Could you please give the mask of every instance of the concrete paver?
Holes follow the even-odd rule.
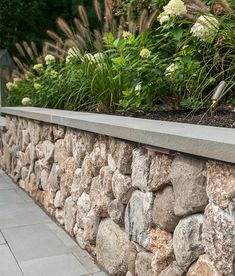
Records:
[[[82,276],[86,275],[102,276],[106,275],[95,263],[89,254],[78,246],[75,242],[64,230],[48,217],[42,209],[23,191],[17,186],[0,170],[0,276]]]

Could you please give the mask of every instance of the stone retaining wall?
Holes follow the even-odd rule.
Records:
[[[94,255],[99,263],[112,275],[129,275],[148,276],[152,275],[169,276],[185,275],[190,276],[235,276],[235,165],[212,161],[183,154],[163,154],[153,148],[87,132],[12,116],[8,116],[6,131],[1,133],[0,154],[0,165],[13,179],[21,187],[40,203],[63,226],[70,235],[74,236],[80,246]]]

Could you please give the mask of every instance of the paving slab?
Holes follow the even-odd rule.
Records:
[[[75,276],[92,275],[101,276],[105,275],[87,252],[81,249],[77,244],[64,230],[48,217],[42,209],[21,189],[16,185],[0,170],[0,185],[5,188],[0,189],[0,276]],[[7,189],[7,185],[12,188]]]
[[[25,202],[16,191],[17,190],[8,190],[4,189],[6,190],[1,190],[0,195],[0,205],[8,204],[9,205],[14,204],[23,203]]]
[[[87,275],[88,273],[86,270],[78,261],[72,254],[64,254],[62,255],[52,256],[44,258],[40,258],[24,262],[21,262],[20,265],[22,269],[25,276],[76,276]]]
[[[26,261],[32,259],[39,258],[67,253],[70,251],[63,243],[49,228],[46,224],[38,224],[36,225],[32,225],[3,229],[2,232],[10,247],[14,253],[15,256],[18,261]]]
[[[5,243],[4,245],[0,245],[0,275],[3,276],[23,276],[23,274],[16,261],[9,248]]]
[[[7,243],[6,242],[1,232],[0,233],[0,245]]]
[[[28,202],[23,202],[25,203],[12,204],[8,204],[0,205],[0,228],[1,230],[5,228],[15,227],[19,226],[35,224],[42,223],[46,223],[51,222],[50,218],[34,203]]]

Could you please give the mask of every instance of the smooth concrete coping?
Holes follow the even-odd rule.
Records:
[[[0,130],[4,130],[4,129],[6,126],[6,119],[4,117],[0,116]]]
[[[0,112],[7,114],[65,126],[91,132],[114,137],[173,151],[181,152],[226,162],[235,163],[235,129],[179,123],[156,120],[142,119],[137,118],[82,112],[30,107],[5,107],[0,109]]]

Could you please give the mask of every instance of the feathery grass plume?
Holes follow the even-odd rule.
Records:
[[[99,30],[95,29],[94,31],[95,41],[95,45],[97,49],[101,50],[103,47],[102,36]]]
[[[132,6],[129,4],[127,8],[127,22],[131,22],[133,19],[133,13]]]
[[[66,39],[64,43],[64,47],[65,49],[74,48],[74,47],[77,48],[77,45],[74,40],[68,39]]]
[[[47,55],[48,47],[48,43],[50,42],[44,42],[43,48],[42,51],[43,56],[46,56]]]
[[[85,10],[84,6],[80,5],[78,7],[78,11],[84,26],[87,27],[89,27],[89,23],[86,10]]]
[[[196,14],[209,13],[209,9],[202,1],[198,0],[186,0],[185,3],[187,8],[187,12],[190,14]]]
[[[229,3],[227,2],[229,1],[223,0],[213,0],[214,5],[216,5],[216,4],[221,6],[225,11],[229,13],[233,12],[232,8],[231,8]]]
[[[94,7],[97,17],[99,21],[102,21],[102,16],[100,2],[99,4],[98,0],[94,0]]]
[[[130,21],[132,22],[129,22],[129,26],[128,29],[130,33],[135,34],[137,30],[137,26],[135,22],[134,21]]]
[[[104,20],[105,18],[104,27],[104,33],[106,33],[107,34],[110,30],[112,23],[113,16],[112,11],[112,5],[110,5],[110,1],[109,0],[105,0],[105,16]]]
[[[17,57],[13,56],[13,59],[14,61],[17,65],[19,69],[23,72],[26,70],[28,70],[28,66],[20,61]]]
[[[31,43],[31,49],[32,49],[35,56],[38,56],[39,55],[38,52],[36,44],[33,40]]]
[[[63,43],[61,37],[58,37],[60,36],[53,31],[49,30],[46,31],[46,32],[48,36],[54,40],[56,42],[60,42],[61,45]]]
[[[60,47],[60,46],[52,44],[53,43],[47,42],[43,45],[45,46],[45,50],[46,50],[45,54],[42,55],[46,56],[44,55],[49,54],[49,50],[51,52],[57,53],[58,55],[66,57],[67,56],[67,52]]]
[[[81,36],[77,34],[76,36],[79,48],[83,50],[87,48],[87,46],[86,42]]]
[[[29,45],[26,41],[23,41],[23,45],[25,50],[30,58],[33,60],[34,60],[34,57],[33,52]]]
[[[76,27],[79,33],[84,39],[89,40],[90,40],[90,35],[87,28],[84,27],[82,23],[78,18],[74,18],[74,20],[73,20]]]
[[[38,64],[43,64],[43,60],[44,61],[42,57],[37,57],[36,60]]]
[[[69,26],[64,19],[63,19],[59,17],[56,21],[58,26],[59,26],[59,27],[67,36],[69,38],[73,39],[74,37],[73,33],[72,32],[72,31]]]
[[[150,15],[147,21],[146,26],[147,29],[151,28],[151,27],[156,20],[156,16],[158,12],[158,10],[157,9],[153,10],[153,11]]]
[[[125,21],[125,20],[124,16],[121,16],[119,26],[118,25],[118,30],[117,37],[120,38],[122,37],[124,29]]]
[[[143,10],[140,16],[139,23],[139,32],[141,33],[145,31],[146,30],[146,26],[148,18],[148,12],[145,8],[145,10]]]
[[[20,43],[17,42],[15,45],[19,53],[24,57],[26,57],[26,56],[22,47],[20,44]]]

